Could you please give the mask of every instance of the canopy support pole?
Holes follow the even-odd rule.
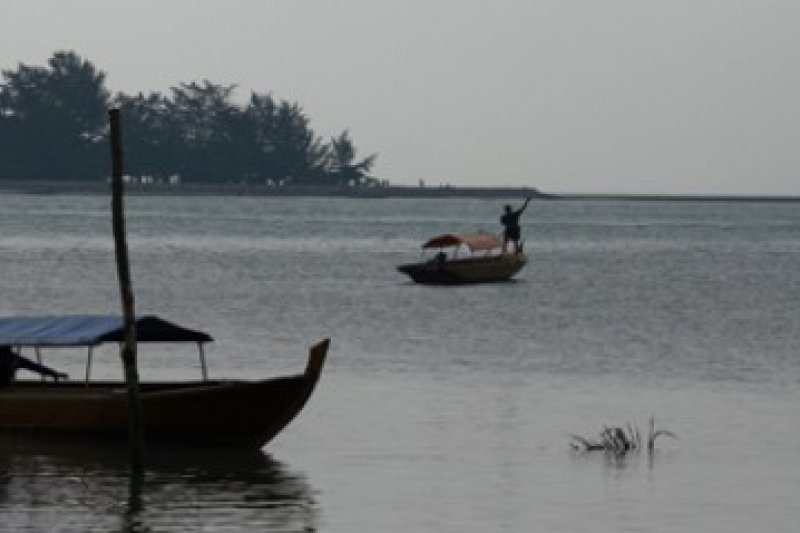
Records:
[[[86,368],[85,383],[88,388],[89,385],[90,376],[93,354],[93,347],[89,346],[87,350],[87,363]]]
[[[38,365],[42,365],[42,359],[40,349],[37,345],[34,349],[35,354]],[[40,377],[41,381],[45,381],[45,376],[42,374]]]
[[[204,349],[202,342],[197,342],[198,347],[199,355],[201,366],[202,377],[203,381],[207,381],[208,377],[206,361]]]

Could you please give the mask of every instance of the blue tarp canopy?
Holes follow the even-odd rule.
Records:
[[[21,346],[93,346],[106,342],[124,342],[123,317],[113,315],[55,315],[48,316],[0,317],[0,345]],[[151,315],[136,319],[137,342],[208,342],[214,339],[205,332],[188,329]]]

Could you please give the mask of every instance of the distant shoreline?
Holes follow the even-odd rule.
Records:
[[[563,195],[547,195],[548,199],[557,200],[594,200],[617,201],[641,201],[664,202],[752,202],[756,203],[763,202],[795,203],[800,202],[800,196],[754,195],[701,195],[657,194],[649,195],[643,194],[565,194]]]
[[[126,193],[133,196],[242,196],[265,197],[336,197],[359,198],[481,198],[489,199],[506,198],[525,198],[531,195],[534,199],[560,201],[639,201],[662,202],[772,202],[793,203],[800,202],[800,196],[752,195],[611,194],[559,194],[543,193],[532,187],[467,187],[445,186],[436,187],[394,186],[347,188],[319,186],[295,186],[273,187],[262,185],[232,184],[181,184],[177,185],[157,184],[126,184]],[[0,194],[60,195],[101,195],[110,194],[110,185],[105,183],[73,181],[68,182],[46,181],[0,180]]]

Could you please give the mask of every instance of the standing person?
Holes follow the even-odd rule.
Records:
[[[505,212],[501,217],[500,221],[504,227],[503,252],[507,252],[507,246],[510,241],[514,243],[514,251],[518,254],[521,250],[520,240],[521,236],[521,229],[519,225],[519,221],[520,217],[527,207],[532,197],[528,197],[522,206],[518,210],[514,211],[511,205],[505,205]]]
[[[2,345],[0,348],[0,386],[9,386],[13,381],[17,370],[24,369],[39,373],[44,376],[48,376],[54,378],[55,380],[66,379],[67,375],[30,360],[20,355],[14,351],[8,346]]]

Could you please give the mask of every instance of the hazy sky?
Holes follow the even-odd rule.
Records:
[[[19,62],[43,66],[55,50],[72,49],[107,73],[107,88],[128,93],[168,90],[179,83],[206,79],[219,84],[238,84],[242,102],[252,90],[299,103],[310,117],[313,130],[327,139],[348,128],[362,156],[379,153],[374,174],[393,183],[475,185],[529,185],[548,192],[778,194],[800,195],[800,0],[182,0],[0,0],[0,69],[15,69]]]

